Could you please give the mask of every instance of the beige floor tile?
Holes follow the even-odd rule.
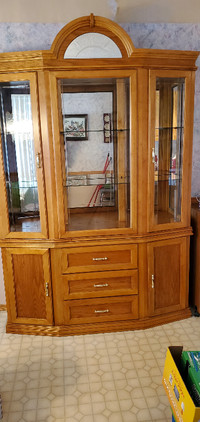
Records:
[[[20,412],[14,411],[16,412],[11,413],[10,412],[6,418],[8,422],[21,422],[22,420],[22,412]],[[6,415],[4,414],[2,421],[3,422],[4,422],[5,418]]]
[[[110,416],[108,420],[110,422],[122,422],[126,420],[128,421],[127,416],[126,419],[124,419],[121,412],[113,412]],[[132,422],[133,422],[133,415],[132,417]]]
[[[148,409],[141,409],[143,410],[139,410],[139,412],[137,414],[137,421],[144,422],[151,421],[152,419],[151,420],[151,415]]]
[[[162,383],[162,375],[167,347],[171,344],[183,344],[185,349],[192,349],[200,350],[200,327],[199,320],[194,318],[142,331],[114,333],[58,338],[10,335],[5,334],[6,312],[0,312],[0,388],[4,410],[4,418],[2,422],[137,422],[171,422],[171,410]]]

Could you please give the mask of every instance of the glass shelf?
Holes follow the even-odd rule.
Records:
[[[181,129],[181,130],[185,128],[182,126],[167,126],[163,127],[162,126],[154,128],[157,130],[177,130]]]
[[[7,187],[13,190],[22,190],[33,189],[37,190],[39,188],[36,186],[32,186],[28,184],[22,185],[17,182],[8,182],[7,180],[6,184],[6,188]]]
[[[129,127],[128,129],[123,128],[125,129],[112,129],[106,130],[111,133],[117,133],[128,132],[130,131]],[[91,130],[86,130],[87,133],[104,133],[104,129],[89,129]],[[74,133],[73,129],[72,131],[60,131],[60,134],[69,135],[67,134]]]
[[[173,172],[163,172],[155,171],[155,177],[158,179],[162,179],[163,181],[165,177],[165,180],[169,180],[170,178],[182,180],[182,177],[181,179],[180,174],[172,171]]]
[[[104,186],[104,188],[108,188],[111,186],[125,185],[129,185],[130,182],[128,178],[121,180],[113,180],[109,182],[105,182],[105,177],[103,178],[98,177],[93,179],[81,178],[80,179],[75,177],[76,178],[70,179],[69,178],[66,182],[66,184],[63,184],[63,188],[80,187],[100,186]]]
[[[156,181],[159,182],[166,182],[170,184],[168,185],[172,184],[175,184],[175,182],[180,182],[181,184],[182,180],[181,178],[159,178],[159,177],[155,179],[155,183]]]

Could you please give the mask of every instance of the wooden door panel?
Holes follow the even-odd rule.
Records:
[[[167,245],[155,247],[154,252],[154,262],[155,298],[155,309],[163,308],[180,304],[180,245],[177,244],[173,245]]]
[[[154,242],[148,245],[149,263],[148,267],[149,289],[149,311],[151,315],[160,314],[176,311],[186,307],[187,297],[187,264],[187,242],[186,238],[181,238],[179,239],[175,239],[157,242]]]
[[[8,313],[8,317],[11,322],[46,325],[53,323],[51,288],[49,253],[48,249],[36,249],[14,248],[2,249],[2,256],[3,256],[7,301],[9,304]]]
[[[27,318],[37,318],[46,319],[47,317],[46,313],[45,288],[44,282],[40,282],[44,280],[44,277],[42,255],[33,255],[30,254],[26,255],[13,255],[13,266],[15,286],[16,307],[17,315],[18,317]]]

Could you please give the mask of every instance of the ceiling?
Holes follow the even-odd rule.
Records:
[[[0,22],[60,22],[67,23],[78,17],[88,15],[93,12],[96,15],[103,16],[113,20],[119,23],[190,23],[200,23],[200,0],[33,0],[0,0]]]

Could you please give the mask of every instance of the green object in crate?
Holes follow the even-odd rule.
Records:
[[[200,406],[200,351],[183,351],[181,357],[181,370],[184,381],[187,388],[196,406]]]

